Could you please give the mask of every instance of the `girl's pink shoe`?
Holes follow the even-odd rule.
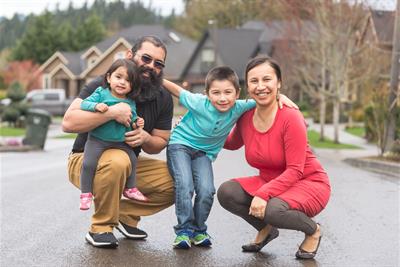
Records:
[[[82,193],[80,196],[80,210],[86,210],[90,209],[93,198],[93,197],[92,193],[88,192],[90,193]]]
[[[148,201],[148,198],[141,193],[136,187],[132,188],[128,188],[123,191],[123,195],[127,198],[145,202]]]

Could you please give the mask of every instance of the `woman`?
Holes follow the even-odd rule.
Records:
[[[241,247],[244,252],[256,252],[279,235],[277,228],[297,230],[305,233],[305,238],[296,253],[296,257],[305,259],[314,258],[317,252],[322,235],[320,226],[311,219],[325,208],[330,195],[330,186],[328,176],[312,152],[307,143],[306,125],[300,111],[286,107],[279,109],[277,99],[282,83],[281,71],[278,64],[266,56],[258,56],[247,64],[245,77],[249,95],[256,101],[256,108],[244,113],[230,134],[225,144],[225,148],[232,150],[238,149],[244,145],[246,158],[249,164],[253,167],[259,169],[259,175],[250,177],[238,178],[223,183],[218,190],[218,200],[225,209],[241,217],[259,231],[254,242]]]

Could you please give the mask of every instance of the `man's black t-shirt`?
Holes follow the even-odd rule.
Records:
[[[154,100],[141,103],[136,102],[136,107],[138,116],[143,118],[145,122],[144,128],[149,134],[153,129],[166,130],[171,130],[171,126],[173,113],[173,103],[172,98],[169,92],[161,88],[160,88],[155,99]],[[84,86],[80,93],[78,97],[82,99],[86,98],[94,92],[98,87],[102,85],[103,81],[103,77],[99,76],[88,84]],[[78,134],[78,135],[74,143],[72,151],[75,153],[79,152],[83,152],[84,148],[87,138],[87,133]],[[140,146],[133,149],[138,157],[141,150]]]

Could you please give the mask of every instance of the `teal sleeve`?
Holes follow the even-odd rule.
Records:
[[[186,90],[182,90],[180,94],[179,101],[183,106],[189,110],[197,110],[202,107],[202,103],[204,103],[205,102],[201,100],[203,100],[207,97],[206,96],[201,94],[195,94],[190,92]]]
[[[81,102],[81,106],[80,107],[82,110],[95,112],[96,111],[95,108],[96,105],[101,102],[102,97],[101,96],[101,90],[103,90],[103,88],[101,87],[99,87],[88,97]]]
[[[237,110],[241,113],[243,113],[255,107],[256,106],[256,102],[252,99],[248,100],[236,100],[236,104]]]

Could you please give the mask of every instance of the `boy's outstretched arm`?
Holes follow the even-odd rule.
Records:
[[[179,98],[181,91],[184,90],[184,89],[176,84],[165,79],[163,79],[163,87],[168,90],[171,94]]]

